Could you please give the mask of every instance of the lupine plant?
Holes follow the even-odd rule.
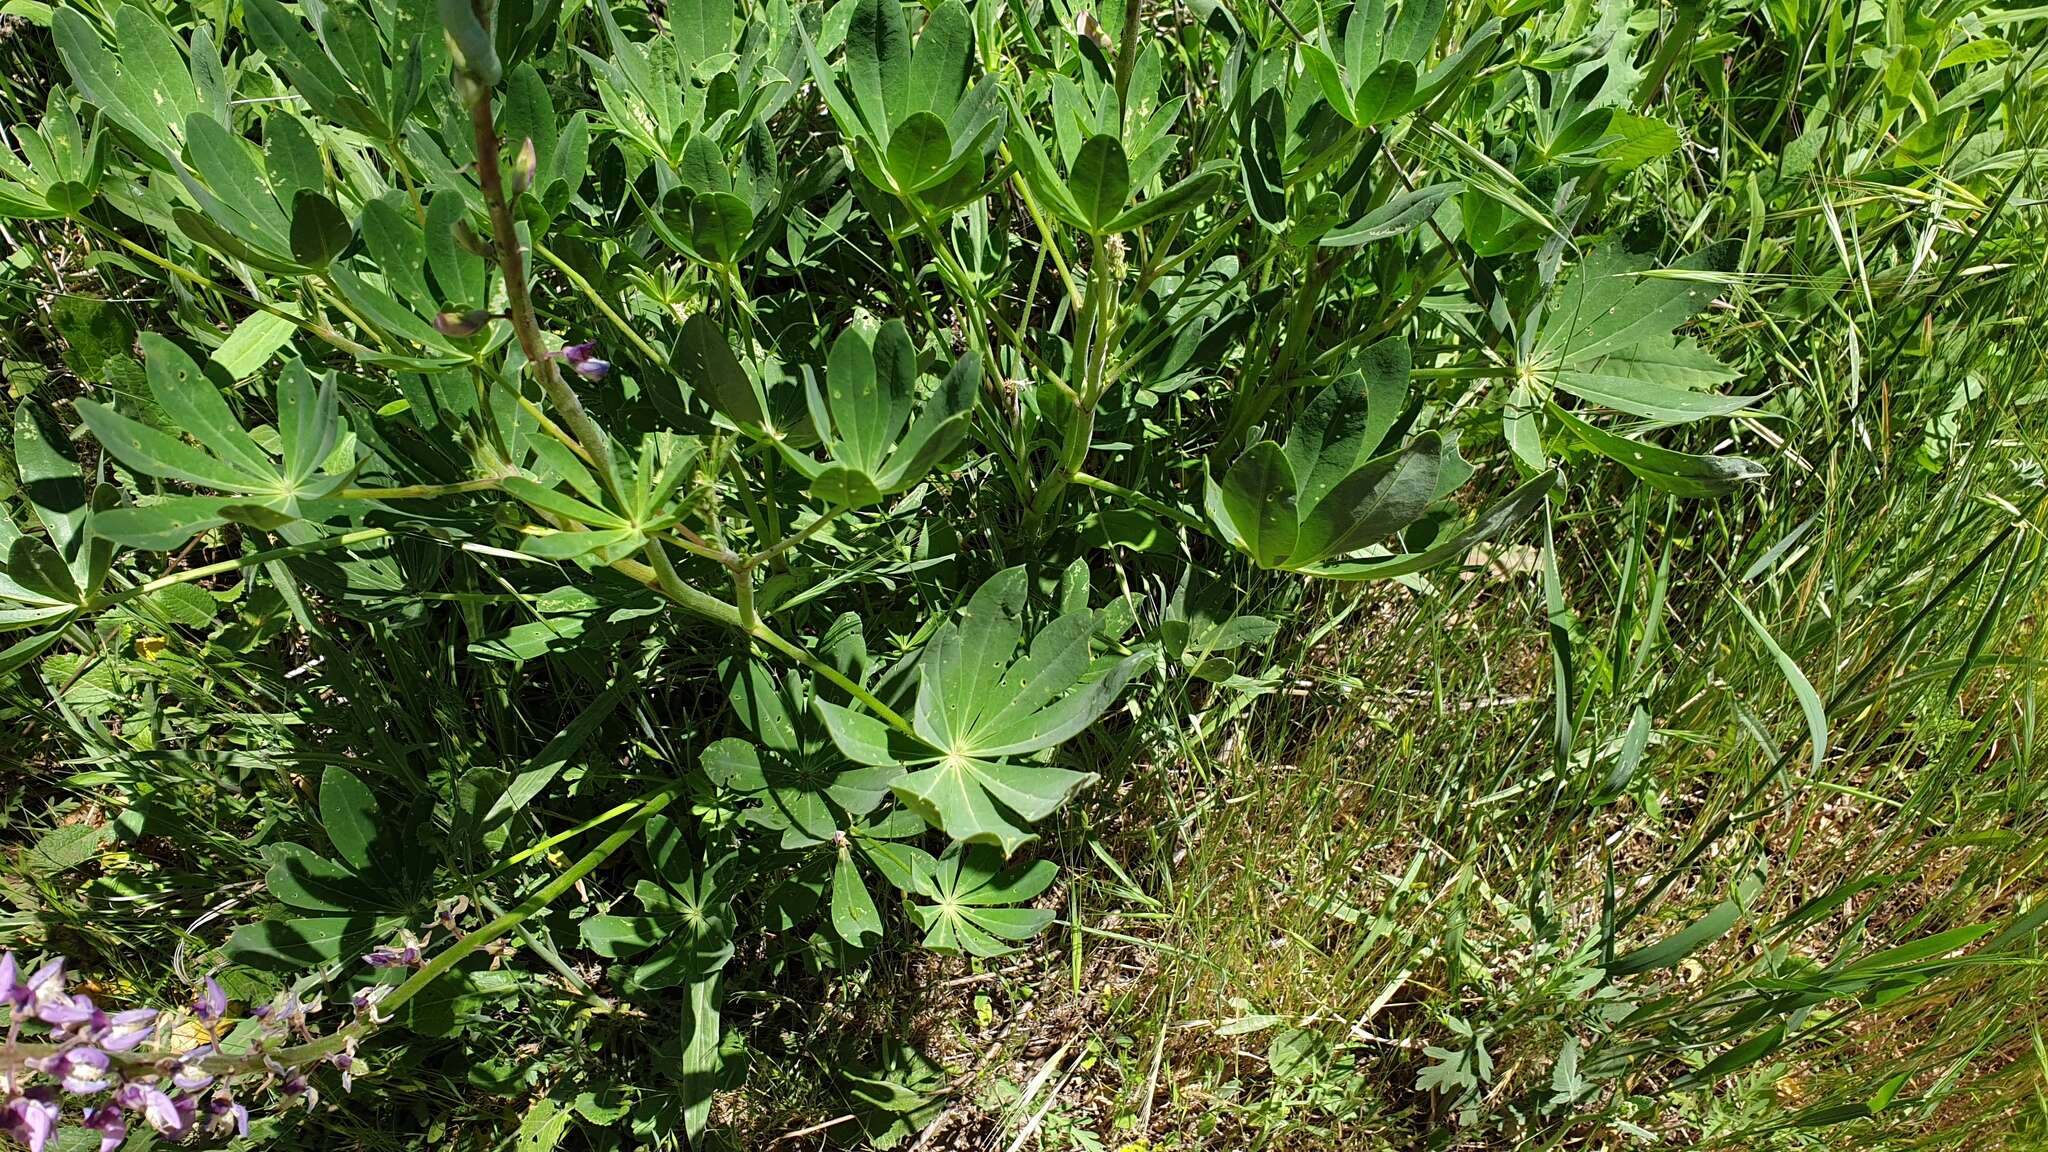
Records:
[[[430,1029],[404,1001],[467,996],[512,935],[602,1004],[559,953],[615,959],[609,985],[623,997],[679,1006],[678,1121],[695,1137],[741,1046],[720,1025],[728,964],[777,937],[814,967],[855,968],[892,940],[986,958],[1044,929],[1055,868],[1031,852],[1047,821],[1097,781],[1071,747],[1159,724],[1156,701],[1262,690],[1225,655],[1274,635],[1235,601],[1257,579],[1428,583],[1429,574],[1568,505],[1565,470],[1615,466],[1682,498],[1723,494],[1758,471],[1747,459],[1698,454],[1675,426],[1736,416],[1752,399],[1715,390],[1740,377],[1688,329],[1743,258],[1733,242],[1659,269],[1622,234],[1596,235],[1609,181],[1677,144],[1627,108],[1646,27],[1609,2],[1599,20],[1539,20],[1535,3],[1042,4],[685,0],[650,13],[596,3],[248,3],[181,14],[127,0],[61,0],[47,26],[68,79],[0,157],[0,215],[77,229],[184,300],[138,338],[139,371],[15,406],[16,515],[0,518],[7,675],[86,655],[193,586],[265,587],[304,629],[404,630],[449,574],[507,606],[465,658],[550,662],[627,684],[663,646],[711,654],[659,774],[568,770],[587,731],[482,789],[337,747],[285,826],[264,832],[264,903],[220,947],[225,963],[297,976],[304,992],[242,1039],[180,1050],[141,1016],[76,1016],[52,974],[9,986],[16,1019],[45,1030],[8,1073],[13,1132],[39,1145],[70,1091],[108,1138],[138,1120],[168,1135],[241,1124],[250,1081],[310,1100],[309,1069],[387,1028]],[[629,899],[541,915],[630,844],[640,868]],[[352,988],[357,1018],[279,1049],[328,982]],[[557,846],[605,831],[573,862]],[[191,1016],[222,1015],[211,985]]]

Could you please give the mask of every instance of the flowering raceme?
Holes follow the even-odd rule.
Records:
[[[184,1010],[132,1009],[108,1013],[87,995],[68,991],[63,958],[47,961],[24,978],[14,953],[0,954],[0,1003],[8,1012],[7,1032],[0,1053],[0,1131],[36,1152],[51,1146],[69,1107],[77,1124],[98,1136],[100,1152],[110,1152],[125,1140],[131,1123],[143,1124],[162,1136],[181,1141],[248,1134],[249,1112],[239,1096],[270,1090],[310,1107],[318,1098],[302,1066],[323,1061],[340,1069],[345,1088],[357,1069],[353,1031],[339,1037],[341,1044],[317,1043],[307,1019],[321,1004],[288,991],[249,1013],[255,1027],[238,1029],[231,1050],[222,1050],[227,1039],[229,999],[214,978],[206,978],[197,998]],[[356,1004],[358,1018],[366,1019],[375,997],[361,997]]]

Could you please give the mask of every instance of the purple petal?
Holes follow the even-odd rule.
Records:
[[[86,1110],[83,1122],[84,1126],[101,1134],[99,1152],[112,1152],[125,1141],[127,1133],[126,1119],[117,1107],[109,1105]]]
[[[95,1009],[89,997],[81,996],[73,998],[58,996],[44,1001],[37,1006],[36,1014],[39,1019],[52,1026],[63,1027],[91,1021],[95,1015]]]
[[[34,1098],[24,1097],[12,1101],[8,1106],[10,1117],[9,1127],[15,1131],[32,1152],[43,1152],[55,1130],[60,1116],[60,1110],[54,1102]]]
[[[34,998],[41,998],[47,995],[61,995],[63,987],[63,972],[65,960],[61,957],[42,965],[27,981],[27,990]]]
[[[205,992],[195,1008],[195,1012],[204,1021],[220,1020],[227,1011],[228,1001],[223,989],[212,976],[205,978]]]
[[[0,1001],[18,1005],[26,1002],[22,997],[23,991],[19,983],[17,959],[11,950],[0,955]]]
[[[572,369],[582,378],[595,382],[604,380],[612,367],[608,361],[592,357],[572,364]]]
[[[156,1023],[157,1011],[152,1009],[132,1009],[113,1014],[98,1040],[99,1046],[110,1051],[129,1051],[152,1035]]]

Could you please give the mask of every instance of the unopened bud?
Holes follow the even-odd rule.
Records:
[[[488,260],[494,258],[494,251],[492,245],[476,233],[467,221],[458,219],[451,225],[451,231],[458,245],[468,252]]]
[[[1110,50],[1111,41],[1106,31],[1092,10],[1083,10],[1075,18],[1074,32],[1077,36],[1092,40],[1104,51]]]
[[[484,309],[474,309],[463,312],[444,311],[436,315],[432,322],[434,328],[443,335],[453,338],[461,338],[476,335],[489,321],[492,315]]]
[[[537,172],[537,152],[533,140],[529,137],[524,140],[513,161],[512,168],[510,195],[515,199],[533,186]]]

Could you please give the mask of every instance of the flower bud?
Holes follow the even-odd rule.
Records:
[[[491,318],[491,313],[482,309],[473,309],[463,312],[444,311],[436,315],[432,322],[434,328],[443,335],[453,338],[462,338],[472,336],[479,332]]]
[[[1075,17],[1074,34],[1093,41],[1105,52],[1111,48],[1111,39],[1092,10],[1083,10]]]
[[[532,139],[528,137],[523,142],[513,160],[511,181],[510,196],[515,199],[530,189],[533,185],[537,172],[538,161],[536,148]]]
[[[603,380],[609,373],[611,364],[597,356],[597,344],[593,341],[564,346],[556,355],[581,377],[594,382]]]
[[[494,259],[495,253],[491,243],[477,234],[467,221],[458,219],[451,226],[452,235],[459,246],[472,254],[488,260]]]

